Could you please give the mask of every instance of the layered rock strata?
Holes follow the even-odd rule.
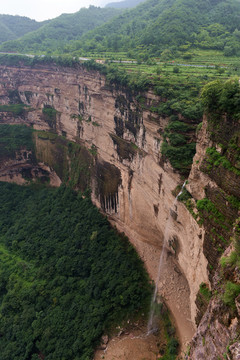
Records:
[[[187,187],[193,197],[191,204],[191,210],[193,214],[203,226],[205,233],[203,244],[203,251],[208,261],[209,277],[211,281],[211,299],[203,302],[204,294],[199,293],[197,297],[197,303],[200,304],[197,319],[199,326],[191,344],[189,359],[193,360],[206,359],[215,360],[222,359],[236,360],[240,358],[240,327],[239,294],[240,284],[239,259],[235,261],[231,257],[235,252],[235,257],[239,257],[238,245],[240,241],[240,231],[239,227],[240,215],[240,183],[239,179],[240,173],[239,153],[240,145],[240,126],[239,117],[234,114],[232,106],[231,111],[222,114],[219,110],[204,117],[203,125],[199,135],[197,149]],[[218,262],[222,256],[222,262]],[[230,81],[227,86],[231,85]]]

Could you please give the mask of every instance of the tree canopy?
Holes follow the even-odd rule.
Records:
[[[0,344],[2,360],[37,359],[42,355],[46,360],[65,359],[90,359],[101,336],[110,324],[116,324],[127,316],[132,316],[149,301],[150,289],[147,275],[137,254],[124,236],[120,236],[109,225],[107,221],[92,204],[89,198],[84,198],[63,185],[60,189],[24,187],[0,182]]]

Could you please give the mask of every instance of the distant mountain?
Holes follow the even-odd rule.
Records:
[[[119,8],[131,8],[135,7],[142,2],[146,0],[126,0],[124,1],[116,2],[112,2],[105,5],[105,9],[106,7]]]
[[[6,43],[1,47],[1,51],[31,51],[35,52],[48,50],[53,51],[62,47],[72,40],[80,39],[83,34],[106,22],[115,16],[120,14],[122,10],[111,8],[103,8],[91,6],[88,8],[83,8],[79,11],[73,14],[63,14],[56,18],[50,21],[39,29],[33,32],[27,34],[17,41],[11,41]]]
[[[87,9],[82,9],[74,14],[64,14],[50,22],[34,32],[26,34],[20,39],[5,43],[0,47],[0,51],[39,52],[45,52],[68,53],[76,55],[88,52],[100,53],[105,51],[116,52],[123,51],[135,56],[140,54],[145,61],[147,56],[160,56],[165,49],[170,53],[178,50],[185,51],[193,47],[205,49],[212,49],[223,50],[225,55],[240,55],[240,0],[148,0],[131,9],[99,8],[92,6]]]
[[[232,54],[240,52],[240,0],[149,0],[139,4],[136,8],[126,10],[119,16],[111,20],[107,23],[84,35],[80,42],[74,46],[75,48],[93,51],[105,50],[112,51],[131,51],[135,49],[140,52],[144,49],[150,54],[158,55],[165,49],[175,50],[182,46],[186,48],[193,46],[203,48],[223,50]]]
[[[28,33],[38,29],[39,28],[47,22],[38,22],[29,18],[20,16],[4,15],[0,15],[0,43],[1,43],[5,41],[16,39]]]

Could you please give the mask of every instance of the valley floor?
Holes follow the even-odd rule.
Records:
[[[159,353],[157,345],[158,338],[152,334],[148,336],[146,335],[147,329],[143,329],[139,328],[132,331],[126,334],[112,338],[109,342],[105,350],[97,350],[95,354],[94,360],[102,360],[100,359],[109,360],[141,360],[145,359],[150,360],[157,360]]]

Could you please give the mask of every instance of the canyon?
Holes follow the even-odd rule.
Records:
[[[166,241],[167,257],[163,267],[158,286],[158,294],[162,296],[173,316],[182,347],[185,352],[207,307],[199,306],[199,287],[203,283],[210,289],[215,284],[212,280],[217,264],[219,254],[209,239],[209,222],[200,223],[195,209],[195,217],[184,203],[179,201],[173,206],[177,188],[182,186],[184,179],[161,154],[162,134],[169,121],[151,111],[151,106],[163,100],[151,91],[142,94],[142,102],[128,90],[107,82],[105,76],[95,70],[87,70],[83,67],[71,68],[49,65],[21,66],[0,66],[0,101],[2,105],[18,103],[26,104],[22,114],[16,114],[6,111],[0,112],[0,124],[25,124],[37,130],[34,134],[36,161],[33,166],[27,154],[22,152],[14,159],[4,159],[0,161],[0,181],[12,181],[22,184],[28,181],[23,175],[22,169],[30,168],[30,178],[49,176],[51,185],[58,186],[63,182],[75,181],[73,186],[78,190],[91,189],[92,202],[107,216],[112,225],[128,236],[144,263],[151,279],[155,281],[157,277],[158,265],[163,245],[166,222],[169,227]],[[197,152],[195,156],[186,187],[192,197],[192,202],[206,198],[206,193],[214,200],[219,194],[219,187],[231,191],[231,186],[219,184],[219,175],[213,172],[203,171],[206,166],[206,149],[218,143],[209,136],[206,116],[198,136]],[[235,193],[239,194],[239,182],[237,177],[231,176],[229,181],[232,182]],[[192,352],[192,359],[206,358],[205,350],[201,349],[202,358],[197,350]],[[74,160],[76,154],[79,154],[80,163],[76,166],[81,172],[77,175]],[[72,142],[78,146],[78,153],[70,152]],[[232,222],[239,215],[234,211],[228,214]],[[229,339],[234,335],[226,327]],[[224,204],[226,200],[223,194],[220,202]],[[201,340],[195,339],[195,344]],[[222,331],[223,336],[227,335]]]

